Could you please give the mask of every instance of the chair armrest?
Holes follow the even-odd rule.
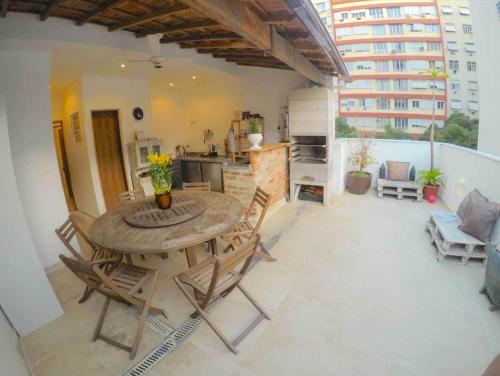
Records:
[[[113,263],[120,262],[121,260],[121,256],[119,257],[109,258],[97,260],[91,261],[89,262],[91,266],[92,265],[98,265],[104,263]]]

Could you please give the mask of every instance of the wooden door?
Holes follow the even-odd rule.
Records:
[[[127,190],[127,185],[124,166],[118,117],[118,111],[92,111],[92,120],[97,161],[102,190],[107,210],[120,206],[118,198],[118,194]]]
[[[63,131],[63,126],[62,121],[53,121],[53,133],[58,164],[59,170],[60,175],[66,202],[69,211],[73,211],[77,210],[77,208],[72,187],[67,156],[64,140]]]

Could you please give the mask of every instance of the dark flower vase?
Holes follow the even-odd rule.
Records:
[[[172,201],[172,197],[170,192],[164,192],[166,193],[159,194],[155,194],[155,199],[157,204],[159,208],[165,210],[165,209],[169,209],[171,206]]]

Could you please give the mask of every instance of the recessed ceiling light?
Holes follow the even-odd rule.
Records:
[[[194,80],[197,78],[194,74],[192,77],[193,81]]]
[[[174,86],[174,83],[172,82],[168,85],[172,87]]]
[[[121,66],[121,68],[125,68],[127,66],[123,63],[119,66]]]

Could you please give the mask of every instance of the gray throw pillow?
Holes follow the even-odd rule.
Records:
[[[387,161],[388,172],[387,176],[388,180],[401,181],[408,181],[408,172],[410,164],[410,162],[405,162]]]
[[[462,201],[457,211],[457,214],[460,218],[463,221],[467,215],[467,212],[469,205],[474,205],[479,201],[488,201],[488,199],[481,194],[477,189],[472,190],[474,191],[469,192]]]
[[[472,205],[472,203],[468,206],[466,215],[462,223],[459,228],[466,233],[484,242],[488,242],[490,238],[493,229],[500,214],[500,204],[494,203],[487,201],[481,200]]]

